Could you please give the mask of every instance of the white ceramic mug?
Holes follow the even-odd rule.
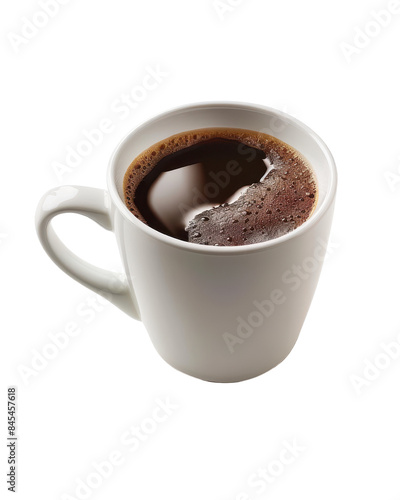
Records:
[[[204,103],[177,108],[153,118],[134,130],[118,145],[111,158],[107,175],[108,191],[87,187],[65,186],[49,191],[39,202],[36,219],[38,235],[46,252],[61,269],[87,287],[105,297],[133,318],[142,320],[158,352],[170,365],[192,376],[211,381],[230,382],[248,379],[270,370],[287,356],[295,344],[313,297],[321,269],[332,220],[337,179],[334,161],[327,147],[315,133],[299,121],[281,112],[262,106],[228,102],[224,103]],[[306,157],[313,167],[318,181],[319,197],[316,210],[305,223],[293,231],[277,239],[245,246],[225,247],[205,246],[182,241],[158,232],[137,219],[125,206],[122,186],[124,173],[134,158],[146,148],[171,135],[193,129],[218,126],[243,128],[269,133],[294,147]],[[88,217],[115,233],[126,274],[124,279],[111,272],[103,270],[84,261],[64,246],[52,228],[51,218],[65,212],[79,213]]]

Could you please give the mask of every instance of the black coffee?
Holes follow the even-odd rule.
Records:
[[[137,157],[128,168],[124,180],[125,204],[135,216],[156,230],[183,240],[201,244],[222,246],[243,245],[272,239],[291,231],[308,219],[315,207],[317,199],[317,188],[313,171],[305,159],[295,150],[281,141],[266,134],[242,129],[210,128],[186,132],[170,137],[149,148]]]

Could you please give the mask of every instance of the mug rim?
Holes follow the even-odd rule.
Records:
[[[219,255],[226,254],[239,254],[255,252],[280,245],[307,232],[321,219],[334,201],[337,187],[337,171],[335,161],[331,152],[323,140],[309,127],[299,120],[286,113],[267,106],[243,102],[229,101],[207,101],[177,106],[154,116],[142,122],[132,130],[121,140],[112,153],[107,170],[107,184],[109,195],[123,217],[150,236],[164,243],[184,250],[198,253]],[[140,130],[163,118],[182,111],[193,111],[203,108],[231,108],[244,109],[250,111],[267,112],[272,113],[277,117],[290,122],[303,129],[314,140],[325,156],[330,170],[330,181],[326,195],[320,207],[299,227],[284,235],[270,240],[245,245],[229,246],[209,246],[181,240],[157,231],[140,220],[131,213],[119,195],[115,180],[114,172],[117,155],[124,146]]]

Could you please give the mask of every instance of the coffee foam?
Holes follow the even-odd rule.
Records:
[[[224,246],[243,245],[259,242],[278,237],[296,228],[309,218],[316,206],[318,193],[314,174],[306,159],[295,149],[276,138],[261,132],[232,128],[207,128],[194,130],[177,134],[157,143],[140,154],[131,164],[126,172],[123,185],[126,205],[131,212],[144,223],[148,223],[135,204],[135,192],[142,181],[162,159],[185,148],[216,138],[238,141],[250,147],[263,151],[266,156],[266,161],[273,167],[261,181],[250,186],[236,201],[206,210],[195,216],[187,226],[188,240],[194,243]]]

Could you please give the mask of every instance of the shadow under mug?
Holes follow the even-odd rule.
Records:
[[[289,115],[263,106],[229,102],[217,102],[183,106],[159,115],[132,131],[118,146],[111,157],[107,177],[108,191],[88,187],[64,186],[51,190],[43,196],[37,208],[36,223],[39,238],[50,258],[65,272],[79,282],[107,299],[135,319],[142,320],[157,351],[170,365],[183,372],[207,381],[230,382],[245,380],[259,375],[276,366],[289,354],[297,339],[315,292],[327,245],[333,213],[337,179],[335,163],[326,145],[311,129]],[[124,204],[123,177],[127,168],[137,155],[155,143],[177,133],[205,127],[236,127],[269,133],[300,151],[312,165],[317,178],[319,194],[316,210],[305,223],[290,233],[273,240],[244,246],[228,247],[205,246],[182,241],[158,232],[137,219]],[[81,259],[67,248],[56,235],[51,223],[52,217],[67,212],[85,215],[115,233],[126,276],[122,278],[115,273],[101,269]]]

